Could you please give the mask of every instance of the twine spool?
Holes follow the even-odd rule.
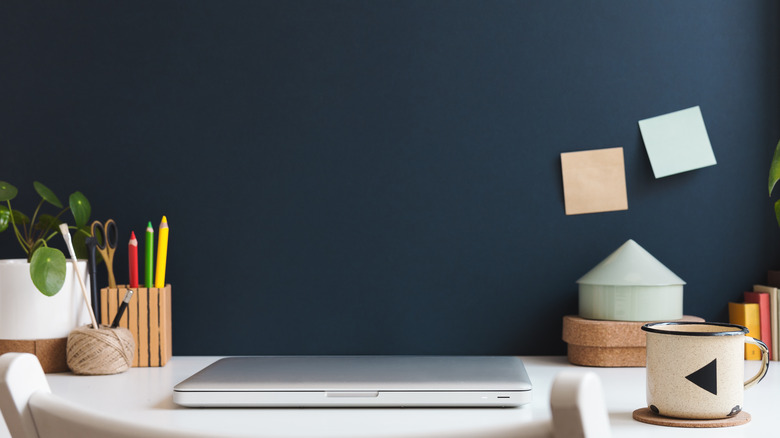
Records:
[[[99,330],[94,329],[89,326],[78,327],[69,333],[67,344],[67,365],[75,374],[90,375],[104,375],[121,373],[127,370],[132,364],[135,348],[135,343],[131,332],[125,328],[112,328],[102,325]]]

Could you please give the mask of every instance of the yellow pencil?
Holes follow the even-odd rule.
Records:
[[[167,253],[168,239],[169,229],[166,217],[164,215],[159,227],[158,245],[157,252],[157,261],[155,279],[155,288],[165,288],[165,276]]]

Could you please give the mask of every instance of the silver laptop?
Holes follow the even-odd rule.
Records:
[[[232,357],[218,360],[174,387],[173,401],[180,405],[190,407],[513,407],[531,402],[532,386],[521,360],[510,356],[257,356],[253,357]]]

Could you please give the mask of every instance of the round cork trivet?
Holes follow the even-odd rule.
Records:
[[[662,426],[688,428],[708,428],[731,427],[745,424],[751,421],[751,415],[743,410],[733,417],[721,419],[706,420],[680,419],[662,416],[651,411],[647,406],[633,411],[633,418],[640,422]]]
[[[603,347],[646,347],[646,333],[640,329],[645,324],[653,321],[620,321],[592,320],[573,315],[568,315],[563,317],[563,329],[562,338],[566,343],[584,346]],[[684,315],[682,319],[675,321],[691,321],[704,322],[703,318],[688,315]]]
[[[567,351],[568,361],[575,365],[605,367],[644,367],[646,363],[646,333],[640,328],[648,322],[591,320],[569,314],[563,318],[563,328],[562,339],[568,344]],[[705,321],[700,317],[685,315],[680,321]]]
[[[570,343],[567,347],[567,357],[570,363],[576,365],[596,367],[644,367],[646,364],[646,347],[606,347],[602,348],[596,347],[582,346]]]

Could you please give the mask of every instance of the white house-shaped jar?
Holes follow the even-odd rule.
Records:
[[[686,283],[633,240],[629,240],[577,281],[579,285],[579,317],[602,320],[633,321],[653,321],[682,319],[683,313],[683,285]]]

